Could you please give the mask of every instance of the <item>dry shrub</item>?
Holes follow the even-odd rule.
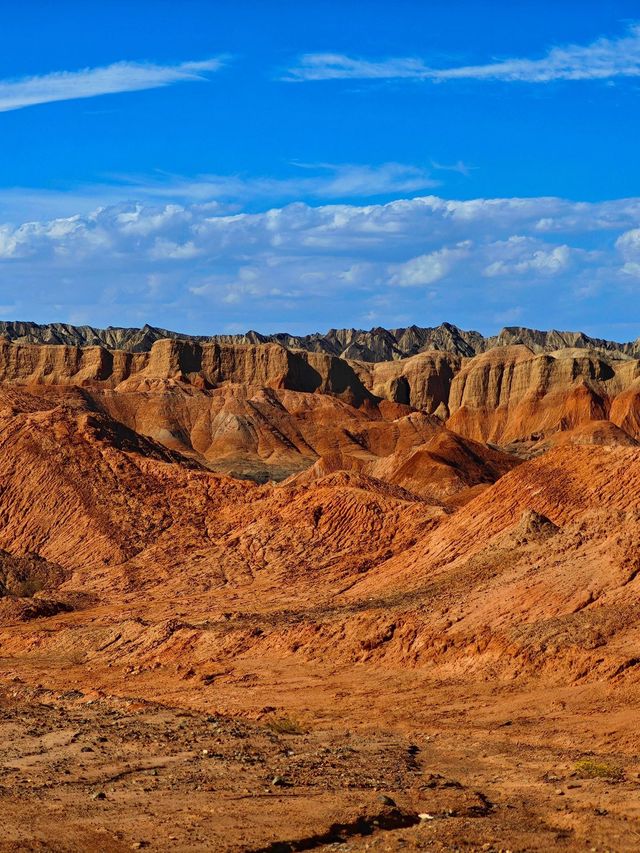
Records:
[[[578,777],[585,779],[592,778],[598,778],[616,781],[620,781],[624,776],[624,771],[618,766],[612,763],[592,758],[585,758],[578,761],[575,766],[575,771]]]
[[[308,729],[303,726],[300,722],[286,715],[270,717],[266,722],[266,727],[276,734],[285,735],[302,735],[307,733]]]

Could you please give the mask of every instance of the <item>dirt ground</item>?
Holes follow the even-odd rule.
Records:
[[[629,851],[640,850],[640,763],[637,753],[637,703],[634,695],[591,686],[532,692],[483,684],[430,683],[420,672],[381,675],[368,666],[316,676],[315,684],[292,671],[271,674],[271,682],[284,685],[270,706],[267,693],[250,685],[221,696],[214,689],[189,707],[156,703],[122,691],[118,694],[37,685],[38,671],[26,667],[22,678],[13,659],[0,659],[0,851],[120,851],[133,849],[273,853],[302,850],[364,850]],[[236,706],[233,715],[223,715],[214,709],[221,704]]]

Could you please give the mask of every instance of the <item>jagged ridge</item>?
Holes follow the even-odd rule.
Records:
[[[0,321],[0,335],[13,342],[55,344],[82,346],[98,345],[131,352],[148,352],[155,342],[162,339],[187,340],[200,343],[243,344],[277,343],[290,349],[299,349],[368,362],[375,362],[402,359],[427,350],[438,350],[471,357],[496,347],[523,344],[538,353],[567,348],[595,349],[630,357],[640,357],[640,339],[623,343],[588,336],[582,332],[562,331],[542,331],[520,327],[505,327],[498,335],[487,337],[476,331],[465,331],[450,323],[443,323],[435,327],[420,327],[413,325],[405,328],[387,329],[378,326],[368,331],[356,329],[332,329],[327,332],[298,336],[287,333],[264,334],[251,330],[244,334],[190,335],[147,325],[141,328],[76,326],[64,323],[37,324],[32,322]]]

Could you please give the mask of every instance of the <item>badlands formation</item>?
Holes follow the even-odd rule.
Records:
[[[637,728],[640,688],[640,352],[636,344],[615,344],[577,334],[505,330],[493,340],[451,326],[266,340],[186,339],[152,330],[93,330],[5,323],[0,352],[0,790],[3,825],[0,850],[212,850],[216,851],[377,850],[637,850],[640,845],[640,765]]]

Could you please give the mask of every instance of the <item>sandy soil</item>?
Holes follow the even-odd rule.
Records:
[[[383,684],[371,669],[304,672],[291,670],[268,673],[284,690],[254,687],[212,690],[190,709],[137,698],[130,679],[120,695],[29,686],[37,672],[25,665],[24,679],[3,659],[0,695],[0,804],[3,828],[0,850],[111,851],[138,849],[211,851],[376,850],[637,850],[640,846],[640,763],[637,756],[637,703],[633,695],[612,697],[604,687],[559,688],[544,694],[477,684],[470,695],[469,685],[429,682],[422,672],[386,674]],[[217,704],[236,705],[233,717],[217,713]],[[63,669],[54,680],[64,682]]]

